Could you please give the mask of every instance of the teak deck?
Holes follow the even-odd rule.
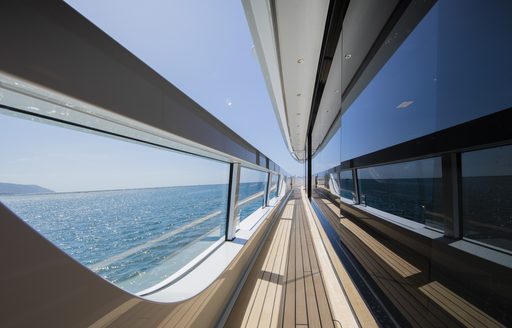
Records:
[[[334,321],[315,249],[312,240],[301,198],[300,192],[295,190],[275,225],[246,281],[226,323],[226,327],[340,327],[339,323]]]

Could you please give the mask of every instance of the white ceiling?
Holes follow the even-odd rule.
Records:
[[[293,156],[300,161],[304,160],[308,123],[325,26],[330,0],[262,0],[243,0],[244,6],[259,58],[282,133]],[[333,130],[339,126],[337,118],[343,113],[341,97],[347,87],[356,74],[364,59],[396,6],[398,0],[358,0],[350,2],[343,23],[343,31],[338,42],[318,111],[312,136],[312,151],[320,150],[333,134]]]
[[[269,1],[253,0],[243,0],[244,5],[260,62],[263,68],[270,94],[273,99],[276,115],[282,128],[283,136],[288,144],[292,155],[299,160],[303,160],[307,129],[319,59],[329,4],[329,0],[298,0],[294,1],[284,0]]]

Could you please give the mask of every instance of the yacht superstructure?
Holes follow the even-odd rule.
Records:
[[[0,184],[0,327],[306,327],[504,327],[512,324],[512,188],[512,109],[512,48],[507,41],[512,33],[512,6],[508,1],[456,0],[421,1],[333,0],[318,1],[242,0],[242,4],[280,131],[291,156],[304,166],[303,176],[291,175],[69,5],[61,1],[1,3],[0,8],[0,33],[5,46],[0,55],[0,118],[4,120],[5,158],[24,150],[28,137],[37,145],[42,140],[85,140],[69,150],[94,171],[97,165],[118,185],[87,189],[88,177],[82,178],[83,189],[58,192],[39,186],[6,183]],[[34,156],[18,161],[21,170],[25,162],[51,181],[47,165]],[[92,159],[78,157],[88,147],[89,138],[105,150],[106,156]],[[155,160],[172,168],[169,174],[150,164]],[[16,175],[7,169],[0,173],[0,183]]]

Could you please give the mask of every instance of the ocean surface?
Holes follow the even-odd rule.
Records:
[[[43,236],[78,261],[107,280],[131,292],[139,292],[160,282],[177,271],[217,241],[224,237],[225,229],[228,192],[228,184],[223,185],[206,185],[90,192],[58,193],[34,195],[0,195],[1,201]],[[243,199],[263,189],[265,183],[240,183],[239,199]],[[240,208],[240,221],[262,206],[263,197],[258,197]]]

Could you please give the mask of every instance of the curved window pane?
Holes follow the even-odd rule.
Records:
[[[268,174],[265,172],[255,170],[242,167],[240,174],[240,183],[238,195],[238,208],[239,222],[241,222],[251,214],[264,205],[264,194],[266,185],[266,181]]]
[[[361,204],[395,215],[439,229],[443,230],[443,208],[441,158],[431,158],[422,160],[386,165],[366,168],[358,170]]]
[[[32,117],[14,117],[0,114],[0,128],[2,135],[0,142],[0,200],[42,235],[75,259],[104,278],[131,292],[139,292],[166,279],[215,243],[223,239],[226,219],[229,168],[228,164],[137,143],[89,133],[85,130],[70,129],[54,124],[45,124]]]
[[[488,149],[464,153],[461,154],[462,166],[462,192],[463,222],[464,236],[471,239],[510,251],[512,250],[512,145]]]

